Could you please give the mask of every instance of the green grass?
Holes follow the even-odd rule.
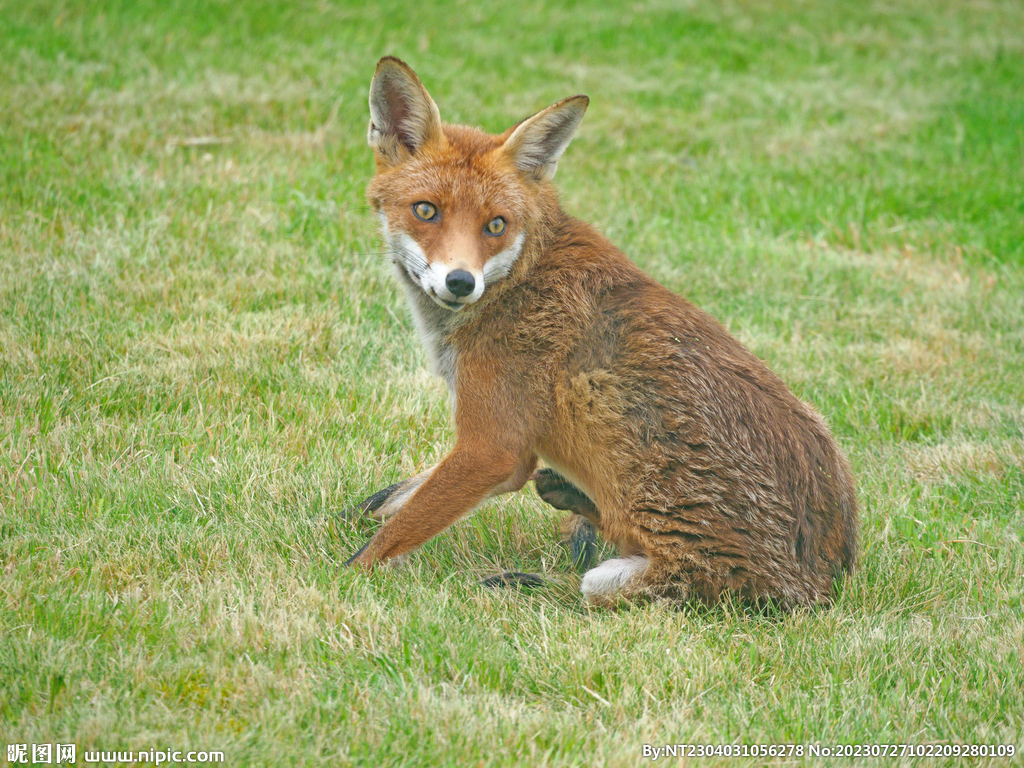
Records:
[[[670,3],[441,4],[290,2],[108,2],[0,0],[0,745],[72,742],[84,750],[223,749],[227,765],[637,765],[644,744],[940,743],[1024,745],[1024,153],[1024,8],[1017,2]],[[652,605],[610,613],[586,609],[551,515],[529,491],[491,503],[426,545],[406,567],[364,576],[341,567],[373,527],[334,521],[335,511],[441,457],[453,439],[443,386],[427,374],[401,299],[389,277],[362,190],[374,165],[365,141],[367,87],[377,58],[390,52],[413,64],[446,117],[496,131],[564,96],[587,92],[593,103],[557,177],[566,209],[596,224],[645,269],[716,315],[830,420],[856,471],[863,510],[862,564],[831,609],[771,620],[732,606],[678,611]],[[475,579],[508,568],[545,572],[551,585],[528,595],[484,592]]]

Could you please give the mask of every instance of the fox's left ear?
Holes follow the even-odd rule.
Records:
[[[510,157],[519,170],[537,181],[550,181],[555,175],[558,161],[573,137],[589,104],[589,98],[584,95],[577,95],[563,100],[545,109],[515,126],[503,146],[504,153]]]

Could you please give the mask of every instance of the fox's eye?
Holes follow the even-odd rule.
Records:
[[[485,229],[488,234],[495,236],[501,235],[506,230],[506,221],[501,217],[496,217],[487,224]]]
[[[412,205],[414,214],[420,219],[426,221],[431,221],[435,219],[437,215],[437,210],[435,206],[427,202],[418,202]]]

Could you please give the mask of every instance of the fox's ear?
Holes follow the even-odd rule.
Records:
[[[558,161],[573,137],[589,104],[589,98],[584,95],[577,95],[558,102],[513,127],[503,146],[505,154],[509,156],[520,171],[538,181],[549,181],[555,176]]]
[[[388,56],[378,62],[370,87],[369,98],[370,120],[368,130],[368,142],[379,158],[392,165],[396,164],[416,154],[425,144],[442,135],[441,121],[438,108],[412,69],[400,59]]]

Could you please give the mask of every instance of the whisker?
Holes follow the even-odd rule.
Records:
[[[426,260],[420,257],[412,251],[398,246],[393,247],[394,255],[394,259],[408,268],[422,273],[428,266]]]

